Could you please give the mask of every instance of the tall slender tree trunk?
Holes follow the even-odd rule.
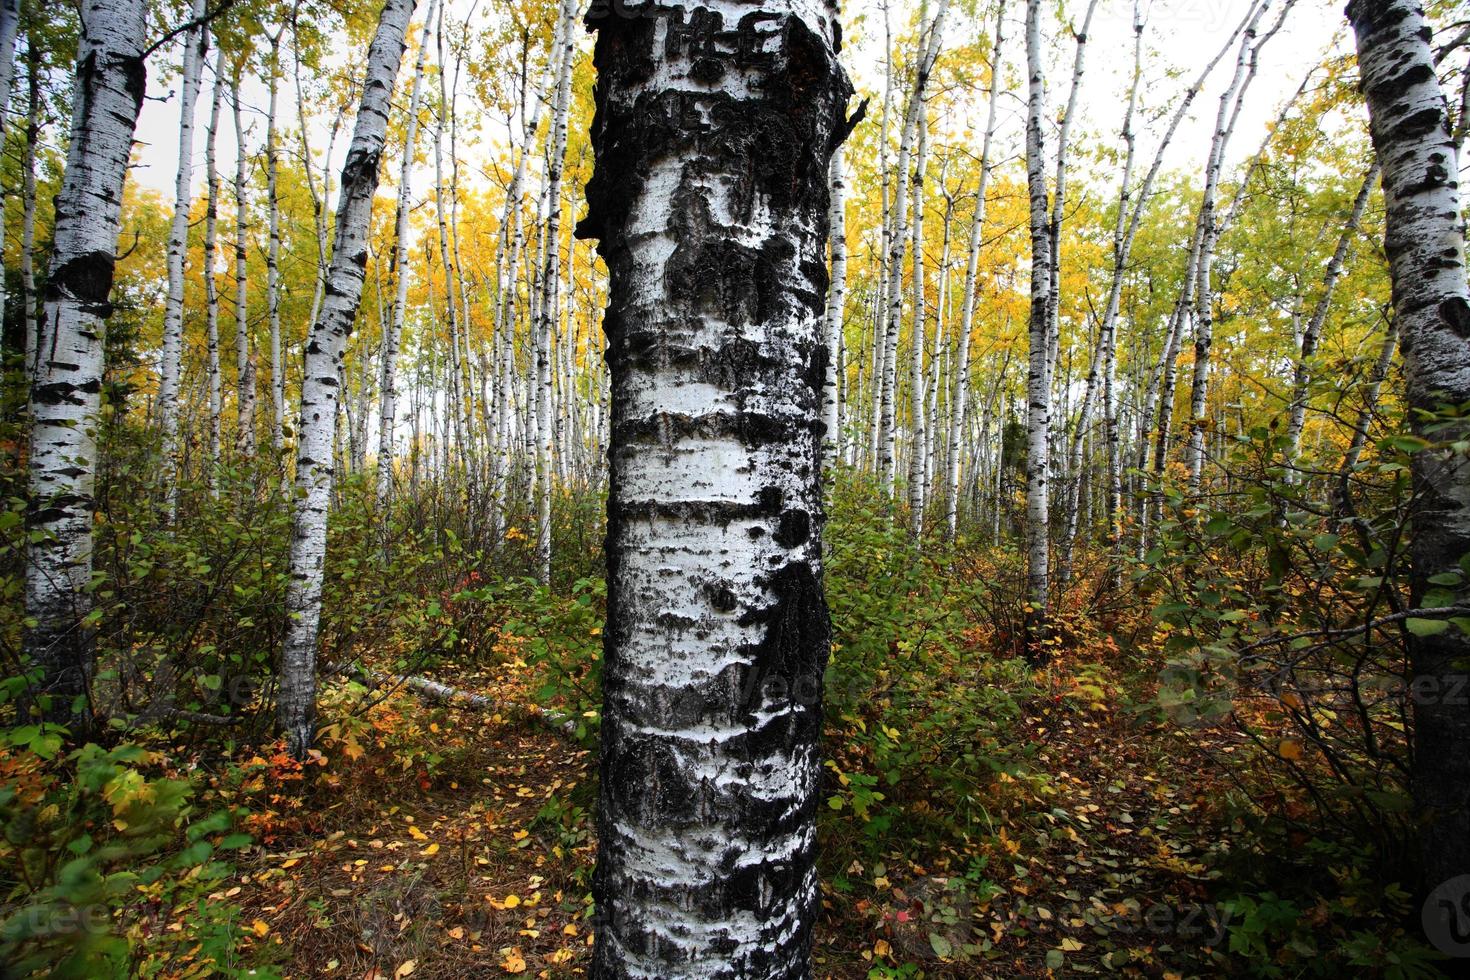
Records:
[[[537,496],[537,528],[536,555],[538,580],[549,584],[551,573],[551,530],[553,486],[552,459],[553,426],[552,415],[552,346],[560,320],[559,297],[561,245],[562,183],[567,145],[571,78],[575,55],[575,0],[563,0],[557,31],[558,44],[553,53],[558,60],[548,151],[547,190],[548,211],[544,231],[544,262],[541,279],[542,290],[535,342],[535,381],[538,427],[536,448]]]
[[[921,35],[915,78],[905,114],[898,153],[892,206],[893,225],[887,258],[886,336],[882,348],[884,356],[881,372],[881,412],[878,433],[878,464],[880,479],[886,493],[892,494],[897,474],[897,350],[903,311],[902,269],[910,232],[907,187],[909,180],[909,163],[920,123],[928,81],[939,52],[949,0],[940,0],[938,10],[925,35]],[[927,0],[920,9],[920,25],[924,24]]]
[[[928,129],[927,111],[921,109],[918,122],[917,151],[912,177],[911,263],[912,315],[910,335],[910,429],[908,491],[910,510],[910,535],[917,540],[922,535],[926,502],[924,472],[926,461],[926,390],[924,372],[924,358],[927,328],[924,247],[925,172],[927,167]]]
[[[975,314],[979,256],[982,243],[988,191],[992,168],[991,156],[997,120],[1004,35],[1004,3],[997,7],[990,59],[990,79],[987,118],[982,145],[979,182],[971,225],[954,379],[949,426],[946,491],[946,540],[953,542],[957,532],[960,490],[962,433],[964,427],[969,385],[970,343]]]
[[[16,65],[15,50],[17,36],[20,26],[20,0],[0,0],[0,148],[5,145],[9,129],[10,101]],[[0,312],[5,309],[7,302],[7,277],[0,273]],[[0,244],[5,241],[6,211],[0,206]],[[28,43],[31,48],[36,48],[35,38],[31,38]]]
[[[831,150],[846,136],[843,110],[851,89],[837,61],[835,5],[794,5],[774,0],[737,9],[663,2],[643,16],[596,18],[596,166],[579,235],[597,238],[611,277],[605,328],[613,386],[608,591],[596,900],[600,921],[590,976],[600,980],[655,976],[666,980],[796,980],[811,977],[810,942],[819,898],[814,864],[822,678],[830,642],[821,578],[821,411],[825,350],[821,340]]]
[[[32,419],[28,523],[30,542],[25,569],[25,608],[30,624],[23,639],[26,662],[39,673],[35,702],[45,720],[71,725],[73,738],[85,738],[92,724],[88,698],[94,647],[90,624],[94,492],[106,321],[109,316],[122,197],[134,130],[145,92],[146,5],[140,0],[86,0],[81,9],[72,120],[65,173],[56,199],[52,252],[28,415]]]
[[[255,414],[256,408],[254,366],[251,354],[248,315],[248,222],[247,208],[248,160],[240,94],[240,67],[237,63],[231,82],[231,104],[237,146],[236,169],[233,188],[235,200],[235,298],[234,307],[237,423],[236,432],[236,451],[243,458],[254,456],[256,444]]]
[[[281,293],[280,272],[281,232],[278,188],[279,172],[279,151],[277,130],[280,42],[285,28],[284,24],[270,39],[267,124],[265,148],[269,244],[267,252],[267,299],[271,369],[272,423],[272,446],[278,455],[285,448],[285,377],[283,357],[280,307]]]
[[[339,375],[365,280],[369,225],[386,135],[391,99],[405,47],[405,35],[414,7],[414,0],[386,0],[368,54],[366,73],[353,137],[341,175],[335,235],[324,303],[307,343],[299,427],[295,497],[287,595],[287,620],[280,672],[277,723],[292,756],[302,758],[314,739],[316,649],[326,545],[327,520],[335,463],[332,444],[340,393]]]
[[[1287,480],[1295,480],[1312,378],[1312,369],[1321,333],[1330,310],[1335,287],[1343,270],[1373,189],[1380,177],[1380,166],[1376,160],[1364,176],[1350,212],[1323,274],[1322,292],[1302,333],[1297,361],[1294,371],[1291,401],[1289,405],[1285,456]]]
[[[28,100],[22,174],[22,221],[19,266],[21,280],[25,351],[24,372],[28,380],[34,377],[37,361],[39,320],[34,267],[37,197],[36,180],[37,146],[39,138],[42,107],[41,84],[41,47],[35,43],[27,43],[27,72]],[[34,13],[28,19],[34,23]]]
[[[843,343],[847,286],[847,261],[845,177],[841,146],[833,150],[829,177],[830,279],[825,320],[825,340],[827,348],[827,371],[824,380],[823,418],[824,422],[824,469],[831,470],[834,463],[841,458],[841,392],[839,388],[840,357]]]
[[[1235,75],[1230,86],[1221,96],[1206,174],[1205,185],[1198,219],[1200,244],[1194,289],[1194,359],[1191,386],[1189,436],[1186,452],[1189,491],[1193,493],[1199,491],[1206,456],[1205,433],[1208,426],[1208,392],[1212,363],[1214,314],[1213,265],[1216,249],[1222,230],[1217,212],[1216,194],[1225,153],[1239,117],[1247,89],[1257,72],[1260,47],[1277,33],[1295,0],[1286,0],[1279,19],[1258,45],[1256,41],[1257,24],[1270,5],[1270,0],[1261,0],[1255,16],[1247,27],[1241,43]]]
[[[399,172],[395,218],[395,247],[393,261],[395,290],[383,337],[380,370],[380,405],[377,461],[376,466],[376,495],[378,506],[385,509],[390,502],[393,488],[394,436],[398,390],[398,365],[409,283],[408,265],[409,215],[412,202],[411,179],[416,149],[428,49],[427,32],[438,5],[438,0],[430,0],[415,66],[406,122],[404,151]]]
[[[1051,257],[1043,120],[1045,112],[1043,51],[1040,32],[1041,0],[1028,0],[1026,14],[1026,42],[1028,73],[1028,105],[1026,131],[1026,155],[1030,209],[1031,260],[1028,341],[1026,499],[1026,543],[1027,571],[1025,641],[1028,658],[1039,664],[1049,657],[1049,422],[1051,399],[1048,365],[1049,351]]]
[[[221,425],[222,393],[219,334],[219,298],[215,272],[218,214],[220,190],[216,158],[216,141],[225,86],[223,49],[216,56],[211,106],[206,143],[206,214],[201,266],[206,302],[206,349],[207,357],[208,423],[207,472],[211,488],[217,488],[217,472],[221,448]]]
[[[1356,35],[1360,76],[1370,115],[1372,139],[1381,165],[1386,208],[1385,250],[1389,258],[1395,312],[1403,343],[1409,425],[1442,446],[1467,437],[1465,423],[1426,431],[1425,413],[1470,401],[1470,291],[1466,283],[1465,232],[1457,187],[1458,166],[1446,99],[1435,73],[1430,30],[1415,0],[1354,0],[1346,10]],[[1414,737],[1412,788],[1417,807],[1424,885],[1429,889],[1470,872],[1470,708],[1463,697],[1412,698]],[[1452,587],[1458,605],[1470,604],[1470,594],[1458,563],[1470,550],[1470,464],[1461,450],[1434,447],[1415,456],[1412,473],[1421,505],[1413,516],[1411,602],[1417,605],[1437,576],[1453,575],[1460,585]],[[1456,625],[1436,635],[1408,637],[1413,691],[1462,690],[1470,636]]]
[[[183,341],[184,292],[192,193],[195,112],[207,50],[208,31],[202,24],[186,31],[183,36],[184,53],[180,81],[180,115],[174,208],[167,248],[168,289],[165,302],[158,404],[165,462],[164,479],[171,501],[176,499],[175,468],[178,464],[178,438]],[[192,0],[191,19],[201,20],[205,12],[205,0]]]

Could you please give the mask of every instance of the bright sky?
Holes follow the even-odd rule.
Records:
[[[1150,160],[1170,113],[1159,111],[1171,105],[1240,21],[1250,0],[1153,0],[1144,7],[1147,19],[1144,106],[1147,113],[1139,126],[1139,154],[1144,166]],[[1235,164],[1256,151],[1268,123],[1326,51],[1350,51],[1341,0],[1297,0],[1281,32],[1266,46],[1227,160]],[[1132,63],[1132,0],[1101,0],[1093,25],[1075,137],[1082,141],[1095,136],[1116,145]],[[167,79],[155,64],[137,133],[140,144],[133,180],[169,194],[175,178],[178,124],[176,73]],[[1217,67],[1170,148],[1165,167],[1177,170],[1199,165],[1207,153],[1219,94],[1233,71],[1233,52]],[[858,82],[876,89],[881,86],[882,54],[881,9],[865,0],[866,23],[849,31],[844,59]],[[1059,111],[1068,89],[1074,47],[1055,20],[1056,4],[1046,6],[1054,67],[1050,74],[1048,97],[1052,113]],[[1009,75],[1019,80],[1024,55],[1022,25],[1024,4],[1012,0],[1006,57]],[[204,127],[207,120],[211,84],[208,70],[196,118],[195,187],[202,185]],[[1023,88],[1002,102],[1002,137],[1018,148]],[[234,135],[225,112],[217,151],[219,168],[227,178],[234,168]],[[246,102],[254,104],[251,144],[257,146],[263,135],[264,88],[256,84],[246,87]],[[945,38],[955,44],[976,26],[958,13],[950,19]],[[282,125],[295,123],[294,86],[287,77],[282,90]],[[894,0],[894,24],[911,17],[918,0]],[[451,17],[468,12],[474,0],[450,0]],[[1084,0],[1067,0],[1068,16],[1082,17]],[[1274,0],[1262,28],[1272,23],[1284,0]],[[345,133],[338,138],[336,168],[348,140]],[[313,142],[318,149],[325,143],[325,119]],[[425,187],[428,175],[419,175],[416,186]]]

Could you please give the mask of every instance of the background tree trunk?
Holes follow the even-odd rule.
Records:
[[[308,339],[298,434],[296,488],[287,595],[288,613],[279,679],[277,723],[294,758],[303,758],[314,737],[316,647],[326,544],[327,517],[335,465],[332,444],[340,392],[339,375],[364,284],[370,218],[386,136],[390,102],[405,46],[405,33],[414,8],[414,0],[386,0],[371,47],[354,134],[342,172],[332,256],[323,307]]]
[[[185,277],[192,196],[194,135],[194,119],[209,35],[203,24],[186,31],[183,36],[184,53],[180,79],[180,116],[174,209],[167,249],[168,290],[165,301],[158,406],[165,462],[162,476],[171,501],[177,499],[175,469],[177,465],[183,342],[183,325]],[[190,16],[195,21],[204,18],[205,0],[193,0]]]
[[[1027,397],[1026,524],[1027,577],[1025,623],[1025,642],[1029,658],[1038,663],[1046,660],[1048,635],[1049,573],[1049,420],[1051,407],[1049,370],[1050,286],[1051,251],[1042,121],[1045,113],[1043,54],[1040,35],[1040,0],[1027,0],[1026,41],[1029,87],[1026,133],[1026,154],[1030,208],[1031,263]]]

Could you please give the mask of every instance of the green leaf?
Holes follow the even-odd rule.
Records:
[[[942,959],[950,957],[953,953],[953,949],[949,940],[942,935],[936,932],[929,933],[929,943],[935,954]]]
[[[1063,953],[1060,949],[1051,949],[1047,951],[1045,962],[1048,968],[1054,970],[1058,970],[1062,968],[1065,962],[1065,957]]]
[[[1445,620],[1437,620],[1411,617],[1406,620],[1406,626],[1409,632],[1415,636],[1422,637],[1432,636],[1445,632],[1449,627],[1449,622]]]

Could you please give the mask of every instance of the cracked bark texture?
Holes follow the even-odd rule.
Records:
[[[143,0],[88,0],[82,7],[71,130],[64,178],[55,205],[53,247],[38,338],[37,362],[28,404],[32,422],[28,525],[34,536],[26,563],[26,614],[36,622],[25,634],[24,651],[28,664],[40,670],[39,706],[47,719],[72,725],[74,735],[84,734],[90,712],[73,709],[86,701],[94,642],[84,619],[90,610],[96,446],[102,386],[105,324],[112,311],[110,302],[123,189],[133,136],[147,81],[143,54],[147,13]]]
[[[598,978],[803,978],[811,976],[810,945],[817,900],[815,818],[820,778],[821,684],[829,648],[829,625],[821,581],[821,410],[827,353],[822,338],[830,155],[847,133],[844,114],[851,87],[836,58],[840,37],[835,6],[821,0],[768,0],[755,4],[716,1],[591,8],[587,22],[597,31],[593,175],[578,236],[595,239],[610,272],[610,294],[604,324],[612,386],[608,560],[598,864],[593,884],[599,925],[591,975]]]
[[[368,55],[367,68],[353,138],[341,173],[335,237],[322,308],[308,338],[303,376],[287,601],[288,616],[280,670],[277,724],[295,758],[303,757],[314,737],[316,647],[326,544],[327,519],[336,460],[333,449],[343,358],[362,294],[367,259],[369,222],[386,138],[390,102],[406,45],[405,37],[415,0],[386,0]]]
[[[1457,182],[1458,166],[1447,102],[1435,72],[1430,31],[1420,5],[1412,0],[1353,0],[1346,10],[1356,36],[1361,85],[1369,110],[1371,135],[1381,169],[1386,209],[1385,250],[1389,258],[1396,323],[1400,336],[1411,426],[1424,426],[1420,411],[1470,401],[1470,290],[1466,284],[1465,239]],[[1418,809],[1424,884],[1431,888],[1455,876],[1470,873],[1470,709],[1461,698],[1420,698],[1414,700],[1413,792]],[[1418,603],[1435,575],[1459,571],[1459,560],[1470,552],[1470,468],[1463,453],[1435,448],[1420,452],[1413,461],[1413,474],[1421,505],[1413,517],[1411,603]],[[1449,678],[1463,674],[1470,655],[1470,636],[1455,627],[1433,636],[1408,637],[1414,689],[1459,690]],[[1424,434],[1444,443],[1467,437],[1464,424]],[[1462,603],[1470,590],[1456,589]]]

